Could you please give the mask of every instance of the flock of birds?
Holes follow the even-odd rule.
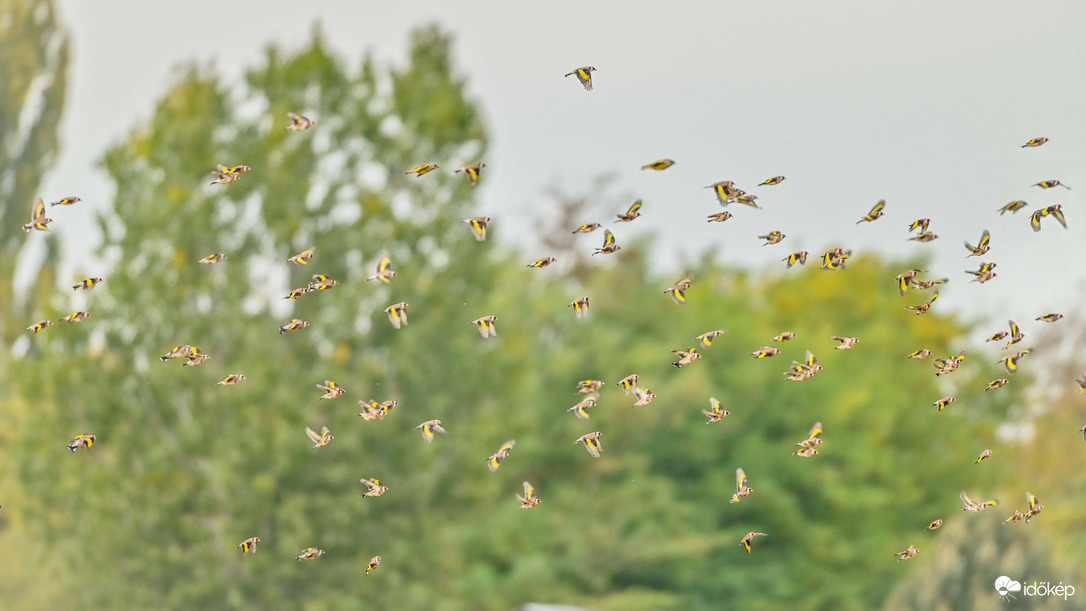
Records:
[[[723,210],[708,216],[709,222],[725,222],[734,215],[726,208],[733,203],[758,208],[757,195],[747,193],[731,181],[720,181],[705,187],[712,189]],[[586,396],[567,411],[582,420],[589,420],[605,381],[588,379],[578,382],[577,392]],[[677,369],[692,364],[726,331],[713,329],[696,337],[697,346],[675,351]],[[920,280],[923,269],[910,269],[895,277],[901,296],[912,290],[927,290],[948,282],[948,278]],[[794,361],[783,376],[790,381],[805,381],[823,370],[816,357],[808,350],[802,362]],[[162,362],[183,358],[182,366],[198,366],[212,357],[195,346],[180,344],[161,357]],[[634,397],[636,406],[648,405],[656,396],[649,387],[642,386],[636,373],[616,382],[625,395]],[[823,441],[822,422],[815,423],[793,453],[802,459],[816,456]],[[358,401],[362,410],[357,415],[368,421],[382,419],[397,405],[397,401]],[[1066,229],[1066,220],[1059,203],[1034,210],[1029,219],[1032,230],[1040,232],[1044,218],[1051,216]],[[837,247],[821,255],[821,269],[830,272],[844,269],[853,251]],[[310,292],[333,289],[340,282],[323,275],[314,275],[309,285],[292,290],[284,299],[297,299]],[[24,231],[48,231],[53,220],[45,216],[46,204],[38,197]],[[230,185],[251,170],[250,166],[217,166],[212,185]],[[909,225],[910,241],[930,242],[940,237],[929,231],[931,219],[922,217]],[[365,280],[389,284],[397,275],[387,254],[380,255],[374,274]],[[408,302],[399,302],[384,309],[391,325],[397,330],[408,325]],[[1007,522],[1029,521],[1044,509],[1033,494],[1026,492],[1027,508],[1023,511],[1014,510]],[[937,376],[953,373],[965,359],[965,352],[932,360]],[[601,431],[592,431],[575,439],[594,459],[602,456]],[[1010,320],[1008,330],[992,334],[987,342],[1009,339],[1004,350],[1022,341],[1025,335],[1016,323]],[[754,493],[744,469],[736,468],[736,491],[729,502],[737,503]],[[664,291],[679,305],[686,304],[686,291],[693,285],[693,277],[685,277]],[[533,509],[542,502],[531,483],[524,481],[522,494],[515,495],[522,509]],[[709,424],[720,423],[730,414],[716,397],[709,397],[710,409],[702,411]],[[447,434],[440,420],[427,420],[417,426],[425,443],[432,443],[436,434]],[[496,315],[487,315],[472,321],[484,340],[497,335]],[[490,217],[476,216],[464,220],[476,240],[485,241]],[[495,472],[515,447],[515,440],[507,440],[485,462]],[[315,450],[329,445],[335,438],[326,426],[319,433],[306,426],[305,431]],[[970,257],[984,255],[990,251],[991,235],[984,229],[977,244],[964,243]],[[621,249],[611,229],[603,229],[603,243],[593,254],[615,254]],[[965,511],[978,512],[997,505],[997,500],[974,502],[963,490],[959,495]],[[337,399],[347,391],[332,379],[316,386],[324,393],[320,399]],[[288,113],[291,124],[286,129],[302,133],[318,123],[299,114]],[[995,262],[981,262],[976,271],[968,271],[981,284],[995,277]],[[362,497],[379,497],[390,489],[375,478],[362,478],[367,490]],[[1032,351],[1025,348],[1001,359],[1009,375],[1017,372],[1019,361]],[[587,65],[570,72],[589,91],[593,90],[592,74],[597,68]],[[472,185],[476,184],[486,163],[478,162],[458,168]],[[67,447],[72,451],[91,448],[97,438],[92,434],[79,434]],[[591,303],[587,295],[568,304],[576,318],[588,316]],[[642,214],[640,199],[617,217],[616,223],[634,222]],[[305,267],[317,252],[313,246],[285,260],[292,264]],[[884,215],[885,201],[880,201],[856,223],[875,222]],[[924,303],[904,307],[918,315],[926,314],[940,294],[936,290]],[[806,263],[809,252],[796,251],[782,259],[788,268]],[[848,350],[858,345],[860,338],[833,335],[837,350]],[[429,161],[404,172],[420,178],[441,166]],[[756,359],[772,358],[782,351],[768,344],[750,353]],[[310,323],[296,318],[279,327],[280,334],[301,330]],[[750,531],[740,539],[741,548],[750,554],[753,540],[768,533]],[[245,555],[256,551],[261,538],[252,536],[237,546]],[[664,171],[676,163],[671,159],[662,159],[643,166],[643,170]],[[778,230],[760,236],[766,246],[780,243],[788,237]],[[90,291],[104,281],[94,276],[75,284],[72,289]],[[1014,214],[1029,205],[1023,201],[1014,201],[997,210],[1001,215],[1007,212]],[[207,266],[226,261],[226,253],[214,253],[196,262]],[[592,233],[604,227],[595,221],[573,229],[574,234]],[[325,551],[310,547],[297,556],[298,560],[318,559]],[[218,385],[236,385],[246,380],[244,374],[236,373],[226,376]],[[1045,180],[1033,185],[1042,189],[1069,188],[1057,180]],[[788,330],[770,339],[779,345],[798,337],[796,333]],[[913,544],[895,555],[901,560],[911,559],[920,552]],[[83,310],[62,319],[68,323],[82,322],[91,315]],[[26,328],[35,334],[51,326],[54,322],[44,319]],[[927,359],[933,352],[927,349],[919,349],[905,356],[910,359]],[[957,399],[947,395],[931,404],[941,411]],[[526,266],[532,268],[544,268],[556,260],[546,256]],[[757,185],[766,187],[781,184],[786,176],[772,176]],[[1055,324],[1063,315],[1051,312],[1035,320]],[[77,197],[66,197],[50,205],[69,206],[82,201]],[[367,575],[381,564],[381,556],[374,556],[364,569]],[[1010,380],[1003,378],[988,383],[985,391],[1003,387]],[[1022,146],[1032,148],[1046,144],[1048,138],[1034,138]],[[938,518],[927,525],[928,531],[940,528],[944,521]],[[977,464],[993,455],[987,448],[976,459]],[[1086,394],[1086,375],[1076,381]],[[1086,425],[1081,431],[1086,440]]]

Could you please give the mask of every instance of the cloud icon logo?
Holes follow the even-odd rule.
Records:
[[[1019,592],[1023,589],[1021,583],[1013,580],[1007,576],[1001,576],[995,580],[994,586],[998,594],[1005,600],[1009,598],[1016,598],[1010,593],[1015,592]]]

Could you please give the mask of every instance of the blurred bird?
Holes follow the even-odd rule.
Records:
[[[929,218],[923,218],[915,220],[911,223],[907,232],[911,233],[919,228],[921,234],[926,233],[930,225],[931,219]]]
[[[976,503],[970,500],[965,491],[961,491],[960,496],[961,500],[965,506],[964,511],[980,512],[990,506],[997,506],[997,500],[991,500],[980,503]]]
[[[939,291],[934,292],[926,303],[916,306],[905,306],[905,309],[913,311],[918,315],[926,313],[931,307],[933,303],[939,296]]]
[[[40,331],[53,325],[53,322],[49,320],[42,320],[26,328],[26,330],[32,330],[35,334]]]
[[[1040,504],[1035,496],[1027,491],[1026,494],[1029,510],[1025,517],[1025,520],[1028,524],[1033,516],[1034,517],[1044,510],[1044,506]]]
[[[296,264],[305,265],[315,256],[315,247],[311,247],[287,259],[286,262],[291,262]]]
[[[949,277],[936,280],[918,281],[914,280],[913,285],[916,289],[921,290],[926,290],[931,288],[937,285],[945,284],[949,281]]]
[[[760,349],[750,354],[758,359],[771,357],[776,355],[780,353],[780,350],[776,348],[768,346],[765,346]]]
[[[643,171],[648,169],[660,171],[660,170],[664,170],[676,164],[672,159],[662,159],[640,167]]]
[[[591,73],[597,70],[596,68],[591,66],[586,66],[574,70],[564,75],[565,76],[576,75],[577,78],[587,91],[591,91],[593,89]]]
[[[974,280],[972,281],[983,283],[995,275],[992,270],[997,267],[997,263],[984,263],[982,262],[976,271],[965,270],[965,272],[974,276]]]
[[[478,162],[463,167],[455,171],[455,173],[464,172],[468,178],[470,184],[474,186],[477,182],[480,176],[481,169],[486,167],[486,163]]]
[[[930,523],[927,527],[928,530],[936,530],[941,527],[943,523],[943,519],[936,519]]]
[[[697,341],[705,348],[709,348],[712,346],[712,342],[718,337],[725,334],[726,330],[716,330],[704,333],[694,338]]]
[[[802,457],[806,458],[811,457],[818,454],[819,450],[813,447],[801,447],[801,448],[793,452],[793,455]]]
[[[567,307],[573,307],[575,316],[579,319],[589,314],[589,297],[582,297],[567,305]]]
[[[701,354],[697,352],[697,348],[689,348],[686,350],[672,350],[671,352],[680,358],[677,362],[671,363],[677,368],[681,368],[692,363],[694,361],[701,358]]]
[[[917,359],[923,359],[931,355],[933,351],[926,349],[920,349],[909,354],[906,358]]]
[[[780,242],[787,237],[787,236],[779,231],[772,231],[768,234],[760,235],[757,238],[767,240],[762,246],[776,244]]]
[[[242,174],[251,171],[251,167],[246,165],[242,165],[230,167],[221,164],[217,164],[217,171],[212,173],[229,174]]]
[[[902,560],[906,560],[910,559],[914,557],[919,553],[919,549],[914,546],[910,546],[907,550],[894,554],[898,557],[898,561]]]
[[[810,430],[806,439],[794,445],[804,447],[813,447],[821,444],[823,441],[821,437],[823,430],[821,422],[816,422]]]
[[[415,174],[418,178],[441,167],[435,163],[423,163],[418,165],[414,168],[403,173],[406,174]]]
[[[567,413],[572,411],[579,419],[586,420],[591,419],[587,410],[596,406],[598,400],[593,395],[585,398],[572,407],[567,409]]]
[[[831,339],[840,343],[835,349],[842,350],[850,349],[856,345],[860,341],[859,338],[854,337],[836,336],[832,336]]]
[[[767,179],[757,186],[768,186],[775,185],[779,184],[787,178],[784,176],[776,176]]]
[[[391,409],[398,405],[398,401],[387,401],[380,403],[371,399],[367,401],[359,401],[358,404],[364,411],[355,414],[361,416],[365,421],[379,420],[384,418]]]
[[[578,382],[578,393],[584,394],[595,393],[599,391],[605,384],[602,380],[590,380],[583,380]]]
[[[948,374],[958,369],[966,354],[962,351],[959,355],[950,357],[941,357],[933,360],[933,366],[939,370],[935,375],[938,376]]]
[[[161,356],[160,359],[163,363],[168,360],[176,358],[192,358],[200,353],[198,348],[188,345],[174,347],[165,355]]]
[[[588,233],[594,231],[602,226],[600,223],[592,223],[584,224],[580,226],[572,232],[573,234],[582,233]]]
[[[408,302],[401,302],[387,307],[384,311],[388,317],[392,325],[396,330],[408,324],[408,320],[406,310],[408,306]]]
[[[360,495],[362,498],[371,497],[379,497],[388,491],[388,487],[384,485],[377,478],[372,479],[362,478],[360,482],[367,486],[368,491]]]
[[[213,185],[217,184],[228,185],[240,179],[241,173],[219,172],[214,171],[210,173],[216,176],[216,180],[209,184]]]
[[[1017,200],[1009,203],[997,210],[1001,216],[1006,212],[1010,212],[1015,213],[1020,210],[1028,206],[1027,202],[1021,200]]]
[[[749,487],[747,477],[742,468],[736,468],[736,493],[732,495],[730,503],[735,503],[748,496],[753,492],[753,489]]]
[[[1037,147],[1043,145],[1048,141],[1048,137],[1041,137],[1039,138],[1034,138],[1030,140],[1025,144],[1020,147],[1022,148],[1033,147]]]
[[[1004,521],[1006,523],[1013,523],[1021,521],[1026,518],[1027,514],[1019,511],[1015,509],[1012,514],[1009,518]]]
[[[63,320],[69,323],[80,322],[84,320],[90,316],[89,312],[82,311],[78,311],[70,315]]]
[[[325,275],[318,274],[311,277],[315,282],[310,282],[307,287],[309,291],[317,291],[329,289],[339,285],[339,282]]]
[[[521,504],[521,509],[531,509],[541,503],[541,499],[535,496],[534,492],[534,488],[529,482],[525,481],[523,484],[524,495],[522,496],[518,494],[516,495],[517,499]]]
[[[933,403],[932,406],[938,407],[938,411],[941,411],[947,407],[951,403],[956,401],[956,396],[946,396]]]
[[[307,426],[305,431],[310,440],[314,442],[313,450],[327,445],[335,438],[330,433],[329,429],[325,425],[320,434],[317,433]]]
[[[646,387],[637,387],[632,391],[637,400],[633,406],[644,406],[649,404],[656,398],[656,394]]]
[[[313,548],[307,548],[302,552],[303,553],[295,558],[298,560],[306,560],[315,559],[319,557],[325,553],[324,550],[317,549]]]
[[[301,287],[292,290],[287,296],[283,297],[283,299],[297,299],[312,290],[308,287]]]
[[[279,328],[279,332],[280,334],[301,329],[308,327],[310,323],[306,321],[295,318]]]
[[[638,374],[632,374],[620,380],[617,384],[623,389],[624,394],[628,395],[634,393],[638,387],[638,382],[639,378]]]
[[[880,200],[870,211],[866,216],[861,219],[856,224],[864,222],[871,222],[879,218],[883,215],[883,210],[885,207],[885,200]]]
[[[1058,313],[1050,313],[1035,319],[1036,321],[1040,321],[1052,323],[1057,321],[1063,317],[1063,315]]]
[[[96,436],[92,434],[80,434],[67,446],[70,451],[75,453],[80,447],[90,449],[96,440]]]
[[[756,536],[767,536],[767,533],[753,532],[748,532],[741,540],[741,545],[749,555],[752,549],[751,542]]]
[[[723,222],[733,217],[732,213],[725,211],[721,211],[721,212],[708,216],[708,222]]]
[[[208,265],[219,263],[227,258],[227,254],[215,253],[217,254],[212,254],[198,261],[199,264],[203,264]]]
[[[54,220],[45,217],[45,204],[41,197],[37,197],[32,206],[32,212],[30,222],[22,226],[24,232],[29,233],[32,229],[36,229],[40,231],[49,231],[48,225]]]
[[[260,537],[252,537],[247,539],[237,546],[244,554],[255,553],[258,545],[260,541]]]
[[[1038,186],[1045,189],[1053,188],[1057,186],[1061,186],[1068,190],[1072,189],[1070,187],[1062,183],[1058,180],[1053,179],[1051,180],[1042,181],[1031,186]]]
[[[365,571],[365,575],[369,575],[371,571],[375,570],[380,564],[382,560],[381,556],[374,556],[368,563]]]
[[[757,204],[755,200],[758,199],[758,195],[748,194],[742,194],[728,200],[728,203],[737,203],[746,205],[758,209],[762,209]]]
[[[640,210],[642,206],[642,199],[637,199],[624,214],[619,214],[617,222],[629,222],[634,220],[641,215]]]
[[[819,364],[816,357],[812,354],[810,350],[806,350],[805,361],[801,363],[793,361],[791,369],[783,374],[791,381],[803,381],[812,377],[822,370],[822,365]]]
[[[984,391],[1001,388],[1006,385],[1010,381],[1004,377],[1003,379],[999,379],[989,382],[984,390]]]
[[[526,266],[526,267],[537,268],[542,268],[554,263],[556,259],[552,257],[546,257]]]
[[[510,452],[516,444],[515,440],[508,440],[502,444],[498,451],[491,455],[486,461],[491,472],[497,471],[502,461],[509,456]]]
[[[988,458],[992,455],[992,450],[986,449],[981,453],[975,462],[975,464],[979,464],[982,461]]]
[[[731,413],[728,411],[723,409],[721,402],[715,397],[710,397],[710,410],[702,410],[702,413],[710,419],[705,424],[709,424],[723,421]]]
[[[836,248],[823,254],[822,259],[822,265],[821,269],[824,271],[835,271],[838,269],[844,269],[846,261],[851,255],[853,251],[840,248]]]
[[[908,239],[911,241],[928,242],[935,240],[939,237],[935,234],[927,231],[923,231],[923,232],[914,237]]]
[[[692,278],[688,276],[683,278],[663,292],[666,294],[670,294],[672,298],[676,303],[681,305],[686,302],[685,292],[692,284]]]
[[[1000,331],[987,338],[985,342],[997,341],[1001,340],[1005,338],[1009,335],[1008,331]]]
[[[1034,211],[1031,216],[1030,223],[1032,229],[1036,232],[1041,231],[1041,218],[1051,215],[1066,229],[1067,225],[1065,218],[1062,212],[1062,206],[1058,204]]]
[[[337,398],[345,394],[346,390],[342,387],[332,380],[325,380],[323,384],[317,384],[316,387],[325,392],[319,399],[332,399]]]
[[[479,241],[485,241],[486,237],[487,225],[491,220],[490,217],[473,217],[463,220],[463,222],[468,223],[476,240]]]
[[[448,432],[442,427],[441,420],[427,420],[414,428],[420,430],[422,437],[426,443],[431,443],[433,440],[436,433],[446,434]]]
[[[1018,343],[1024,339],[1024,334],[1020,330],[1017,324],[1012,320],[1008,320],[1011,338],[1010,339],[1003,349],[1008,349],[1011,345]]]
[[[1012,374],[1016,372],[1018,368],[1018,360],[1031,353],[1031,349],[1026,349],[1005,357],[1000,361],[996,362],[1002,362],[1007,371]]]
[[[208,360],[212,358],[211,355],[204,353],[200,353],[195,355],[188,358],[181,366],[197,366],[202,364]]]
[[[246,379],[246,376],[242,374],[230,374],[221,381],[215,384],[218,385],[235,385]]]
[[[375,274],[366,278],[366,281],[377,280],[388,285],[392,278],[396,277],[396,272],[391,269],[391,261],[387,253],[381,253],[377,265]]]
[[[317,122],[306,117],[289,111],[287,114],[291,122],[291,125],[286,127],[287,130],[296,131],[304,131],[309,129],[317,124]]]
[[[611,254],[621,249],[621,248],[616,242],[613,233],[609,230],[605,230],[604,239],[604,243],[602,247],[595,250],[594,254]]]
[[[785,342],[789,341],[797,336],[797,334],[793,332],[785,332],[771,338],[771,341],[778,342]]]
[[[986,253],[990,250],[989,241],[990,243],[990,236],[989,232],[986,228],[982,233],[980,240],[977,246],[973,246],[967,242],[963,242],[968,251],[969,250],[971,254],[967,256],[980,256]]]
[[[61,199],[57,201],[51,203],[50,206],[65,205],[63,206],[72,205],[82,201],[81,198],[74,196],[70,196]]]
[[[798,251],[781,260],[786,262],[786,267],[790,268],[797,263],[801,265],[805,264],[808,253],[807,251]]]
[[[602,433],[597,431],[586,434],[576,439],[574,443],[583,443],[585,448],[590,455],[596,458],[600,457],[602,446],[601,448],[600,438]]]
[[[474,320],[469,324],[474,324],[477,326],[482,338],[486,339],[493,335],[497,336],[496,323],[496,315],[489,315]]]
[[[746,193],[736,187],[732,181],[721,181],[705,187],[713,189],[719,204],[723,206],[727,205],[731,199],[738,197]]]

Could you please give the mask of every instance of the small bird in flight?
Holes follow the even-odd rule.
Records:
[[[306,117],[289,111],[287,114],[292,124],[286,127],[287,130],[296,131],[304,131],[309,129],[317,124],[317,122]]]
[[[591,73],[597,70],[592,66],[586,66],[584,67],[578,68],[564,75],[566,77],[572,75],[576,75],[577,78],[587,91],[592,91],[593,87]]]

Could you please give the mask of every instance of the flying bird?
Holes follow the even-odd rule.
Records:
[[[553,263],[557,260],[552,257],[546,257],[538,260],[533,263],[527,265],[526,267],[535,268],[543,268]]]
[[[423,439],[426,443],[431,443],[435,437],[435,433],[445,434],[448,432],[442,427],[441,420],[427,420],[414,428],[421,430],[420,431]]]
[[[41,320],[26,328],[27,331],[32,331],[36,334],[40,331],[53,325],[53,322],[49,320]]]
[[[80,447],[90,449],[96,440],[96,436],[92,434],[80,434],[67,446],[70,451],[75,453]]]
[[[978,457],[974,464],[978,464],[982,461],[988,458],[992,455],[992,450],[986,448]]]
[[[681,305],[686,302],[685,292],[692,284],[692,278],[688,276],[683,278],[663,292],[666,294],[670,294],[672,298],[676,303]]]
[[[632,391],[637,400],[633,406],[644,406],[649,404],[656,398],[656,394],[646,387],[637,387]]]
[[[524,493],[522,497],[520,494],[516,494],[517,499],[521,504],[521,509],[529,509],[533,508],[541,503],[541,499],[534,494],[534,487],[529,482],[525,481],[523,484]]]
[[[919,229],[921,233],[926,233],[930,225],[931,219],[929,218],[922,218],[914,221],[909,225],[908,232],[911,233],[916,230]]]
[[[1027,202],[1021,200],[1017,200],[1009,203],[997,210],[1001,216],[1006,212],[1010,212],[1015,213],[1020,210],[1028,206]]]
[[[1016,372],[1018,368],[1018,361],[1026,355],[1030,354],[1031,350],[1030,349],[1026,349],[1005,357],[997,362],[1002,362],[1007,371],[1012,374]]]
[[[836,336],[832,336],[831,339],[840,343],[835,349],[840,350],[845,350],[850,349],[856,345],[860,341],[859,338],[854,337]]]
[[[916,351],[915,351],[906,356],[906,358],[917,359],[923,359],[931,355],[933,351],[926,349],[921,349]]]
[[[198,261],[199,264],[210,265],[222,262],[224,260],[227,258],[227,254],[217,253],[208,255],[208,256]]]
[[[755,532],[748,532],[741,540],[741,545],[749,555],[752,549],[751,545],[751,541],[757,536],[767,536],[767,533]]]
[[[915,306],[905,306],[906,310],[914,311],[916,315],[921,315],[929,311],[933,303],[939,296],[939,292],[935,291],[931,296],[927,302],[923,304]]]
[[[680,359],[676,362],[672,363],[675,367],[680,368],[690,364],[697,359],[701,358],[701,354],[697,352],[697,348],[689,348],[685,350],[672,350],[671,352],[677,355]]]
[[[359,496],[364,498],[369,497],[379,497],[390,489],[385,485],[384,485],[376,478],[372,479],[362,478],[360,482],[367,486],[367,491]]]
[[[984,390],[984,391],[1001,388],[1006,385],[1010,381],[1004,377],[1003,379],[999,379],[989,382]]]
[[[584,420],[591,419],[587,410],[588,410],[596,406],[597,400],[595,396],[588,396],[572,407],[566,410],[568,412],[573,412],[579,419]]]
[[[927,527],[928,530],[936,530],[941,527],[943,523],[943,519],[936,519],[930,523]]]
[[[866,216],[861,219],[856,224],[864,222],[871,222],[879,218],[883,215],[883,210],[885,207],[885,200],[880,200],[870,211]]]
[[[291,331],[299,330],[308,327],[310,323],[306,321],[295,318],[279,328],[279,333],[282,334]]]
[[[80,322],[90,317],[90,313],[85,311],[79,311],[74,313],[73,313],[63,319],[65,322],[70,323]]]
[[[1063,318],[1063,315],[1059,313],[1050,313],[1037,318],[1035,320],[1044,322],[1053,323]]]
[[[418,165],[414,168],[403,173],[406,174],[415,174],[418,178],[441,167],[435,163],[423,163]]]
[[[1025,516],[1025,520],[1028,524],[1033,516],[1034,517],[1040,513],[1045,507],[1041,504],[1040,504],[1035,496],[1027,491],[1026,494],[1029,510]]]
[[[778,342],[786,342],[791,340],[795,338],[797,334],[793,332],[785,332],[771,338],[771,341]]]
[[[384,310],[389,319],[390,322],[395,329],[398,329],[408,324],[408,320],[406,310],[408,306],[408,302],[399,302],[388,307]]]
[[[582,233],[588,233],[594,231],[602,226],[600,223],[592,222],[594,223],[590,223],[584,224],[580,226],[572,232],[573,234]]]
[[[246,379],[246,376],[243,374],[230,374],[221,381],[216,383],[216,385],[235,385]]]
[[[760,235],[757,237],[766,241],[762,246],[776,244],[780,242],[788,236],[779,231],[774,230],[769,233],[770,234]]]
[[[735,186],[732,181],[720,181],[704,187],[713,189],[719,204],[725,207],[732,200],[745,194],[745,192]]]
[[[317,122],[306,117],[292,112],[288,112],[287,115],[292,124],[286,127],[287,130],[296,131],[304,131],[309,129],[317,124]]]
[[[601,248],[597,248],[593,254],[613,254],[622,248],[616,243],[613,233],[609,230],[605,229],[604,239],[604,243]]]
[[[577,78],[587,91],[592,91],[593,87],[591,73],[597,70],[596,68],[591,66],[587,66],[578,68],[564,75],[566,77],[572,75],[576,75]]]
[[[708,216],[708,222],[723,222],[733,217],[732,213],[725,211],[721,211],[721,212]]]
[[[990,250],[989,241],[990,243],[990,236],[989,232],[986,228],[982,233],[980,240],[977,246],[972,246],[968,241],[964,242],[965,247],[970,251],[970,256],[980,256],[986,253]]]
[[[586,450],[590,455],[596,458],[600,458],[602,446],[601,448],[600,438],[602,433],[597,431],[586,434],[576,439],[574,443],[583,443]]]
[[[927,231],[924,231],[914,237],[908,239],[911,241],[926,242],[930,242],[938,238],[938,235]]]
[[[638,374],[631,374],[621,380],[617,383],[623,390],[624,394],[628,395],[634,393],[637,388],[639,388],[638,383],[639,378]]]
[[[508,440],[502,444],[498,450],[487,459],[488,466],[491,472],[496,472],[504,459],[508,457],[511,451],[516,444],[515,440]]]
[[[646,170],[650,169],[659,171],[664,170],[676,164],[676,162],[670,159],[662,159],[640,167],[642,170]]]
[[[1066,189],[1070,190],[1070,187],[1062,183],[1058,180],[1053,179],[1051,180],[1047,180],[1036,183],[1031,186],[1037,186],[1043,189],[1048,189],[1056,187],[1061,186]]]
[[[479,241],[486,241],[487,224],[491,221],[490,217],[481,216],[483,217],[473,217],[463,220],[463,222],[468,223],[476,240]]]
[[[70,196],[61,199],[57,201],[51,203],[50,206],[54,206],[61,205],[66,206],[75,204],[82,201],[81,198],[74,196]]]
[[[324,550],[317,549],[313,548],[306,548],[300,555],[295,558],[298,560],[308,560],[315,559],[319,557],[325,553]]]
[[[787,178],[784,176],[776,176],[768,178],[757,186],[768,186],[775,185],[779,184]]]
[[[31,218],[30,222],[22,226],[24,232],[28,233],[33,229],[41,231],[49,231],[48,225],[54,220],[45,217],[45,204],[41,197],[37,197],[33,204]]]
[[[699,342],[703,348],[709,348],[712,346],[712,342],[718,337],[726,333],[724,330],[716,330],[704,333],[693,339]]]
[[[634,220],[641,215],[640,210],[642,206],[642,200],[638,199],[629,208],[624,214],[619,214],[617,222],[629,222]]]
[[[382,560],[381,556],[375,556],[371,558],[365,570],[365,575],[369,575],[371,571],[375,570],[380,564]]]
[[[1059,203],[1033,212],[1030,219],[1030,227],[1036,232],[1041,231],[1041,218],[1051,215],[1066,229],[1067,225],[1066,220],[1062,211],[1062,207]]]
[[[307,265],[309,260],[311,260],[315,255],[315,247],[311,247],[287,259],[286,262],[289,262],[301,265]]]
[[[965,491],[960,491],[960,498],[964,505],[963,511],[980,512],[990,506],[997,506],[997,500],[991,500],[980,503],[973,502],[967,495]]]
[[[902,560],[906,560],[910,559],[914,557],[918,554],[920,550],[915,546],[911,546],[906,550],[894,555],[898,557],[898,561]]]
[[[327,445],[335,438],[330,433],[329,429],[325,425],[320,434],[317,433],[307,426],[305,432],[309,439],[315,443],[313,450]]]
[[[474,324],[477,326],[482,338],[486,339],[493,335],[496,336],[497,332],[495,323],[496,319],[496,315],[489,315],[474,320],[469,324]]]
[[[938,407],[938,411],[942,411],[944,409],[951,403],[956,401],[956,396],[946,396],[933,403],[932,406]]]
[[[481,169],[486,167],[486,163],[479,162],[464,166],[454,172],[457,173],[464,172],[468,178],[470,184],[474,186],[477,182],[480,176]]]
[[[345,394],[346,390],[342,387],[332,380],[325,380],[323,384],[317,384],[316,387],[325,392],[319,399],[332,399],[337,398]]]
[[[237,546],[243,553],[244,556],[250,553],[255,553],[258,545],[260,541],[260,537],[252,537],[247,539]]]
[[[396,272],[391,269],[391,260],[387,253],[381,253],[376,268],[376,273],[366,278],[367,281],[377,280],[388,285],[392,278],[396,277]]]
[[[768,358],[776,355],[780,353],[780,349],[768,346],[765,346],[760,349],[750,354],[756,358]]]
[[[600,380],[590,380],[583,380],[578,382],[578,393],[583,394],[596,393],[606,384]]]
[[[753,489],[749,487],[747,477],[742,468],[736,468],[736,493],[731,498],[730,503],[735,503],[748,496],[753,492]]]
[[[823,430],[821,422],[816,422],[810,430],[806,439],[794,445],[804,447],[813,447],[821,444],[823,441],[821,437]]]
[[[797,263],[801,265],[805,264],[808,253],[807,251],[798,251],[781,260],[786,262],[786,268],[790,268]]]
[[[1031,139],[1025,144],[1020,147],[1025,148],[1037,147],[1042,145],[1049,141],[1047,137],[1040,137]]]
[[[715,397],[710,397],[710,410],[702,410],[702,413],[710,419],[705,424],[709,424],[723,421],[731,413],[728,411],[723,409],[721,402]]]
[[[570,303],[567,307],[573,307],[576,318],[580,319],[589,314],[589,297],[582,297]]]

